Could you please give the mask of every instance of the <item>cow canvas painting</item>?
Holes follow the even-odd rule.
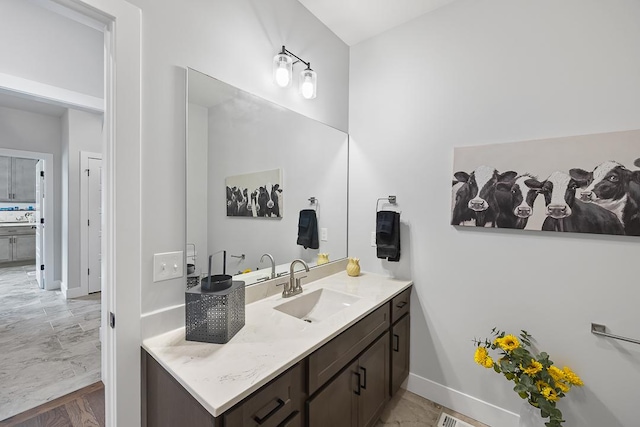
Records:
[[[227,216],[236,217],[269,218],[283,218],[283,195],[282,172],[281,168],[273,170],[251,173],[227,177],[225,181],[226,187],[226,202]]]
[[[620,132],[458,148],[454,149],[454,171],[452,179],[451,225],[481,227],[640,236],[640,130]]]

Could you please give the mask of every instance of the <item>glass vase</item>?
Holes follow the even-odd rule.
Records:
[[[541,414],[540,409],[533,406],[527,401],[525,400],[522,404],[520,411],[520,416],[519,427],[546,427],[545,423],[549,419],[542,418]]]

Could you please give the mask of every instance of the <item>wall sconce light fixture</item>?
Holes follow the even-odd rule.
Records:
[[[290,86],[293,78],[293,64],[300,62],[306,65],[306,68],[301,72],[299,82],[299,91],[302,96],[307,99],[312,99],[316,98],[317,82],[317,73],[311,69],[310,62],[305,61],[282,46],[282,50],[273,59],[273,82],[282,88]],[[297,59],[294,62],[293,58]]]

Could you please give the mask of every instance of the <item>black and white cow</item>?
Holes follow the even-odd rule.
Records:
[[[526,180],[537,178],[529,174],[524,174],[517,177],[511,182],[498,182],[496,185],[496,191],[495,195],[499,208],[499,214],[497,220],[497,226],[500,228],[509,228],[524,229],[529,219],[533,214],[533,208],[535,200],[539,194],[537,190],[526,185]]]
[[[639,207],[640,185],[640,171],[630,171],[621,164],[613,161],[608,161],[599,165],[591,172],[576,168],[570,170],[570,175],[577,183],[580,188],[579,194],[582,201],[590,202],[602,207],[615,214],[618,219],[624,227],[625,234],[629,235],[640,236],[640,211]]]
[[[269,193],[266,186],[261,186],[258,188],[257,203],[257,216],[262,217],[270,216],[270,210],[273,206],[273,202]]]
[[[495,168],[487,166],[479,166],[470,175],[465,172],[460,171],[455,173],[454,175],[458,182],[464,183],[455,194],[455,201],[452,214],[452,225],[459,225],[474,221],[476,226],[487,227],[496,227],[496,221],[498,216],[499,210],[495,196],[496,186],[497,182],[507,182],[516,177],[517,173],[513,171],[510,171],[499,174]]]
[[[575,194],[579,184],[567,174],[562,172],[554,172],[543,183],[535,179],[529,179],[524,182],[528,187],[538,189],[544,196],[545,200],[547,217],[542,226],[542,230],[547,231],[574,232],[609,234],[625,234],[622,225],[615,214],[593,203],[586,203],[576,199]]]
[[[279,184],[276,184],[271,187],[271,200],[273,201],[273,205],[270,211],[272,216],[279,217],[281,216],[280,211],[280,202],[282,195],[282,191]]]

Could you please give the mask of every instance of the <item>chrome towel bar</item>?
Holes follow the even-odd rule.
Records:
[[[615,339],[624,341],[636,344],[640,344],[640,340],[638,340],[607,333],[606,330],[606,326],[599,324],[591,323],[591,333],[602,336]]]

